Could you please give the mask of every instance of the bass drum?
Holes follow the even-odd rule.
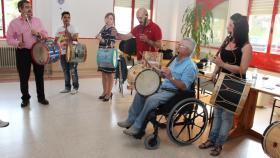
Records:
[[[137,76],[141,71],[145,69],[144,66],[145,65],[139,64],[132,66],[128,71],[127,79],[128,83],[130,86],[134,86],[135,80]]]
[[[34,62],[40,65],[44,65],[53,63],[59,60],[61,54],[61,50],[59,46],[52,40],[48,40],[44,41],[39,41],[35,43],[32,47],[31,55]]]
[[[262,147],[266,154],[273,158],[280,158],[280,138],[279,140],[280,134],[280,121],[276,121],[268,126],[264,132],[263,137],[264,135],[264,138],[262,142]]]
[[[76,43],[74,44],[69,44],[67,50],[66,54],[66,58],[67,62],[76,63],[82,63],[86,61],[87,54],[87,50],[86,45],[80,43]]]
[[[109,48],[99,48],[97,51],[97,55],[96,60],[97,58],[97,63],[98,67],[105,68],[117,68],[118,58],[118,53],[117,49]]]

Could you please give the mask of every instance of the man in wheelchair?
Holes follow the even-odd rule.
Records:
[[[190,90],[192,86],[191,86],[197,78],[197,69],[196,64],[192,61],[191,56],[194,51],[196,46],[196,42],[191,38],[187,38],[177,43],[176,49],[178,54],[176,58],[171,62],[169,66],[161,69],[161,74],[164,79],[158,92],[154,94],[147,97],[142,96],[137,93],[134,98],[133,102],[128,111],[128,116],[125,121],[117,122],[119,127],[126,128],[123,132],[128,135],[133,136],[138,135],[143,130],[143,125],[147,116],[149,112],[156,108],[160,105],[167,103],[178,91],[183,91]]]

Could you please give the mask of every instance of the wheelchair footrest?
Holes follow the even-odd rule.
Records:
[[[141,138],[145,135],[145,131],[140,131],[139,133],[133,136],[135,139],[143,139]]]

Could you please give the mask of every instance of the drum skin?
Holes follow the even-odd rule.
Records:
[[[44,41],[39,41],[34,44],[33,44],[31,53],[33,61],[38,64],[41,65],[43,65],[53,63],[60,59],[61,52],[61,48],[52,40],[48,40]]]
[[[264,150],[266,154],[273,158],[280,158],[280,121],[276,121],[268,126],[264,132],[263,136],[264,136],[262,143],[263,150]]]
[[[76,63],[82,63],[86,61],[87,55],[87,50],[86,45],[79,43],[75,43],[77,44],[72,44],[68,45],[67,51],[66,54],[66,60],[67,62]]]
[[[154,71],[150,69],[146,69],[142,71],[137,75],[134,85],[137,92],[139,94],[143,96],[149,96],[153,94],[158,91],[159,88],[161,83],[161,79],[157,72]]]

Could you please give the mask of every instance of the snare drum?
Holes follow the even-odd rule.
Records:
[[[238,115],[240,114],[242,110],[246,100],[249,93],[250,87],[251,85],[244,80],[237,77],[231,74],[221,73],[217,81],[212,94],[210,101],[211,104],[221,107],[228,111],[229,111]]]
[[[118,53],[117,49],[110,48],[112,49],[99,48],[97,52],[97,63],[98,67],[109,68],[116,68],[117,66],[118,61],[117,56],[118,58]]]
[[[69,44],[67,49],[66,56],[66,60],[67,62],[76,63],[82,63],[86,61],[87,54],[87,50],[85,45],[83,44],[77,43],[75,44]]]
[[[144,69],[139,73],[135,79],[135,83],[134,84],[135,88],[138,93],[139,94],[143,96],[148,96],[153,94],[158,91],[159,88],[161,83],[161,79],[159,75],[154,71],[150,69]]]
[[[53,63],[57,61],[60,57],[61,51],[60,47],[52,40],[48,40],[44,41],[39,41],[35,43],[32,47],[32,51],[31,52],[32,58],[34,62],[40,65],[43,65]]]
[[[275,158],[279,158],[280,156],[280,138],[279,140],[280,134],[280,121],[276,121],[268,126],[264,132],[263,137],[264,135],[264,138],[262,142],[262,145],[263,149],[267,155],[268,154],[271,157]]]

